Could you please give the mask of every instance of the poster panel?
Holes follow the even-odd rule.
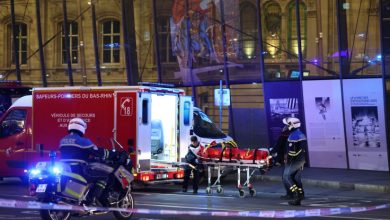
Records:
[[[345,111],[345,117],[349,165],[351,169],[377,170],[384,171],[388,171],[388,162],[384,107],[383,86],[381,78],[377,78],[373,79],[349,79],[343,80]]]
[[[282,119],[286,117],[296,117],[301,119],[302,125],[301,129],[304,133],[304,122],[302,116],[303,115],[301,95],[301,86],[299,81],[285,81],[281,82],[264,82],[264,101],[269,103],[266,106],[266,112],[268,120],[268,128],[269,142],[271,147],[275,146],[276,141],[279,137],[284,126]]]
[[[345,141],[342,104],[340,80],[312,80],[308,81],[303,81],[303,88],[304,108],[306,124],[308,144],[308,149],[311,167],[340,168],[347,168],[347,163]]]

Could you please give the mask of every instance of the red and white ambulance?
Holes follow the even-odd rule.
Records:
[[[140,85],[142,86],[94,87],[70,87],[34,88],[31,96],[25,96],[16,101],[0,119],[0,177],[16,176],[25,177],[26,171],[38,161],[48,160],[49,151],[58,150],[59,140],[66,135],[68,121],[75,117],[83,118],[88,124],[86,134],[96,145],[112,149],[112,142],[134,150],[131,156],[133,161],[136,180],[144,182],[162,182],[177,181],[183,179],[183,170],[173,165],[181,162],[187,152],[191,133],[203,133],[199,137],[204,144],[212,140],[223,141],[228,141],[232,139],[221,132],[203,112],[193,107],[192,97],[185,95],[183,90],[174,88],[166,88]]]

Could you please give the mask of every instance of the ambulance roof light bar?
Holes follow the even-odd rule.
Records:
[[[176,86],[173,84],[162,83],[150,82],[139,82],[138,85],[143,86],[151,86],[155,87],[168,88],[173,88]]]

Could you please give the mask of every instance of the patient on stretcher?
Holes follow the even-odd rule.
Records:
[[[213,142],[209,145],[199,151],[198,154],[201,158],[205,160],[209,160],[217,162],[242,163],[254,164],[265,163],[270,163],[272,159],[272,156],[270,156],[270,150],[266,148],[252,149],[239,149],[236,143],[232,141],[225,142],[217,143]]]

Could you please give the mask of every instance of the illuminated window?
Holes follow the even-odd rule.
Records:
[[[77,22],[68,22],[67,33],[68,31],[69,39],[68,44],[70,53],[70,57],[71,63],[78,63],[78,26]],[[61,60],[62,64],[66,64],[67,62],[67,53],[65,41],[65,37],[63,29],[63,23],[59,24],[62,28],[61,48]]]
[[[120,25],[119,21],[115,20],[107,20],[102,23],[102,37],[103,59],[103,63],[119,63],[120,61]]]
[[[257,29],[256,6],[250,3],[247,2],[240,5],[240,19],[241,31],[243,32],[241,35],[241,43],[242,53],[241,57],[242,57],[246,59],[250,59],[255,58],[256,43],[257,33]]]
[[[271,1],[264,5],[264,13],[262,13],[264,22],[262,28],[263,26],[263,40],[266,42],[264,46],[266,53],[267,54],[265,54],[267,58],[276,58],[274,57],[282,51],[280,51],[281,45],[281,16],[282,18],[281,8],[278,3],[274,2],[275,1]]]
[[[291,1],[288,7],[288,47],[292,57],[295,58],[298,56],[298,42],[296,20],[296,13],[295,0]],[[301,40],[302,54],[304,58],[306,55],[307,29],[306,31],[307,24],[306,5],[302,2],[299,3],[300,17],[300,22]]]
[[[27,31],[27,25],[24,23],[17,23],[15,24],[16,28],[16,41],[17,41],[16,45],[17,53],[19,60],[19,64],[27,64],[27,52],[28,48]],[[14,41],[11,23],[8,27],[11,41],[10,42],[10,46],[11,64],[15,64],[14,44],[13,39]]]

